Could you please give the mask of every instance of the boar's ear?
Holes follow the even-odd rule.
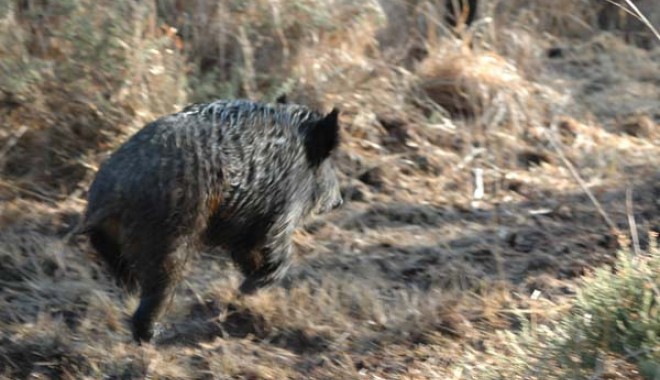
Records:
[[[311,165],[316,166],[320,165],[325,159],[329,157],[332,152],[339,144],[339,129],[338,118],[339,110],[334,107],[331,112],[318,121],[308,124],[304,131],[305,145],[306,155]]]
[[[287,104],[287,98],[286,94],[282,94],[276,98],[276,103],[279,104]]]

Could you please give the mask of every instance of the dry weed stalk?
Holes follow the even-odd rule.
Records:
[[[611,231],[615,235],[619,235],[620,231],[616,225],[605,211],[600,203],[589,189],[575,167],[566,157],[560,144],[554,134],[557,129],[557,120],[554,119],[549,130],[546,131],[546,136],[560,158],[565,167],[569,170],[571,174],[582,190],[588,197]]]
[[[632,239],[633,243],[633,251],[636,256],[640,256],[641,252],[639,238],[636,221],[635,221],[633,204],[632,197],[632,188],[626,188],[626,209],[629,226]]]
[[[632,9],[632,11],[624,7],[619,3],[612,0],[604,0],[618,7],[627,13],[635,17],[644,23],[646,27],[648,27],[652,32],[656,38],[660,41],[660,33],[655,27],[648,19],[638,8],[632,0],[624,0],[627,5]]]

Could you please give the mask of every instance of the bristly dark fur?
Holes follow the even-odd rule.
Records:
[[[245,277],[239,291],[248,294],[278,281],[284,276],[291,263],[291,234],[307,215],[326,212],[342,203],[334,167],[329,157],[339,144],[338,109],[324,116],[303,106],[292,104],[270,104],[241,100],[221,100],[210,103],[193,104],[174,114],[166,116],[148,124],[125,143],[102,165],[90,189],[83,231],[89,235],[91,243],[108,265],[114,277],[128,289],[141,288],[141,302],[132,319],[133,338],[138,342],[151,340],[153,323],[161,311],[164,299],[170,294],[182,264],[174,253],[183,240],[226,248]]]

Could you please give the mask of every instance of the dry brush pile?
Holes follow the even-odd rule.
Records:
[[[660,231],[660,81],[660,44],[627,13],[603,1],[480,1],[475,22],[455,28],[445,22],[446,1],[331,1],[327,0],[191,1],[9,1],[0,5],[0,364],[0,376],[11,378],[140,378],[147,374],[157,378],[448,378],[652,378],[660,372],[658,354],[658,254],[651,231]],[[343,150],[338,160],[346,206],[296,233],[298,257],[290,282],[248,298],[237,298],[238,273],[223,259],[203,251],[190,264],[188,280],[180,285],[155,346],[134,347],[124,321],[138,300],[121,294],[98,264],[85,241],[68,241],[83,209],[86,189],[100,162],[127,137],[146,122],[194,101],[233,96],[272,101],[283,93],[290,100],[327,110],[336,104],[342,111]],[[660,15],[649,0],[635,2],[657,27]],[[637,232],[627,239],[632,224]]]

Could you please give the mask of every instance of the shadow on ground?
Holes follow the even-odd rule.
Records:
[[[538,289],[548,298],[573,296],[573,280],[593,268],[613,262],[618,242],[584,193],[571,193],[518,203],[502,204],[490,209],[472,210],[400,203],[365,205],[348,202],[342,212],[332,215],[314,227],[313,238],[324,243],[328,253],[302,252],[283,288],[290,290],[304,283],[311,288],[320,287],[328,277],[337,283],[362,281],[383,297],[400,290],[412,290],[420,297],[434,297],[440,292],[468,292],[498,282],[504,282],[509,290],[528,295]],[[112,287],[97,265],[86,265],[93,256],[84,245],[67,247],[62,240],[76,223],[76,216],[69,211],[43,212],[18,221],[0,233],[0,272],[2,309],[0,317],[7,324],[30,324],[47,314],[54,318],[62,318],[71,336],[77,336],[83,320],[88,317],[89,283]],[[244,304],[207,300],[187,302],[187,316],[165,325],[156,343],[159,347],[192,347],[219,339],[235,339],[276,346],[301,356],[300,365],[305,366],[319,353],[334,354],[337,337],[313,328],[281,329],[265,320],[258,310],[252,310]],[[448,319],[439,319],[428,326],[400,321],[380,330],[367,331],[354,339],[365,342],[342,347],[359,355],[378,352],[390,343],[415,345],[427,343],[429,328],[449,337],[461,334]],[[3,332],[0,359],[2,366],[11,368],[35,362],[37,356],[52,359],[65,366],[75,362],[76,349],[55,341],[36,347],[30,335],[8,337]],[[657,172],[634,183],[634,216],[639,228],[641,248],[648,244],[646,230],[660,231],[660,176]],[[629,231],[625,203],[626,185],[594,192],[620,230]],[[208,260],[216,260],[205,255],[190,263],[199,274],[209,270]],[[206,275],[216,277],[234,270],[227,266],[221,272]],[[510,328],[520,327],[519,321],[511,320]],[[115,288],[108,293],[117,296],[119,292]],[[36,293],[34,286],[37,280],[40,287]],[[183,297],[174,302],[186,302]]]

